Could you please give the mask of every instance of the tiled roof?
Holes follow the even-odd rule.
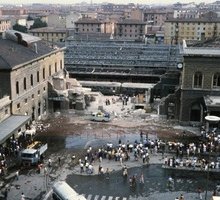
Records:
[[[37,28],[29,30],[30,33],[36,33],[34,32],[39,33],[37,32],[44,33],[49,33],[47,32],[56,33],[62,33],[68,31],[66,29],[62,28],[48,27],[44,27],[42,28]]]
[[[116,24],[130,24],[128,25],[133,24],[138,24],[145,25],[146,23],[147,22],[143,22],[139,20],[130,19],[126,19],[122,21],[120,21]]]
[[[79,20],[75,22],[75,24],[79,23],[80,25],[81,23],[84,24],[82,23],[87,24],[101,24],[102,22],[96,19],[92,18],[80,18]]]
[[[182,23],[180,22],[185,23],[186,21],[186,23],[190,22],[195,23],[199,22],[204,23],[211,23],[220,22],[220,18],[186,18],[184,19],[180,18],[182,19],[178,18],[171,18],[169,19],[168,19],[164,22],[172,22],[176,23],[174,22]]]
[[[26,47],[14,41],[7,39],[0,39],[0,70],[9,70],[13,68],[17,65],[19,65],[23,63],[29,62],[40,57],[45,55],[51,53],[56,50],[54,47],[48,45],[46,42],[40,41],[34,42],[36,43],[36,47],[33,45]],[[35,48],[37,48],[37,52],[36,54]]]

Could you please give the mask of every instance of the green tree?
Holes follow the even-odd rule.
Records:
[[[26,26],[23,26],[16,23],[13,27],[13,30],[16,30],[20,32],[27,33],[27,29]]]
[[[38,18],[34,20],[34,24],[29,28],[32,29],[44,27],[47,27],[47,23],[42,21],[42,20]]]

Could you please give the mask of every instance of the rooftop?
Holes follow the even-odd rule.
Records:
[[[102,22],[96,19],[92,18],[80,18],[79,20],[74,23],[77,24],[101,24]]]
[[[29,62],[56,51],[59,49],[57,46],[51,45],[37,37],[36,37],[26,34],[14,31],[10,31],[8,37],[6,34],[6,39],[1,38],[0,41],[0,70],[10,70],[21,64]]]
[[[139,20],[131,19],[125,19],[125,20],[117,22],[117,24],[139,24],[144,25],[147,23]]]
[[[62,28],[48,27],[44,27],[40,28],[37,28],[29,30],[30,33],[38,32],[49,33],[47,32],[55,33],[53,32],[57,33],[60,32],[58,33],[62,32],[61,33],[68,31],[66,29]]]
[[[212,38],[214,39],[207,40],[202,42],[202,41],[197,42],[193,44],[188,45],[187,43],[188,42],[184,40],[183,43],[183,48],[182,53],[186,56],[195,55],[204,56],[215,57],[219,57],[220,55],[220,43],[219,38]]]

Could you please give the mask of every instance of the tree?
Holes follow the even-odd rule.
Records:
[[[23,26],[16,23],[13,27],[13,30],[16,30],[20,32],[27,33],[27,29],[26,26]]]
[[[47,27],[47,23],[42,21],[42,20],[38,18],[34,20],[34,24],[29,28],[32,29],[44,27]]]

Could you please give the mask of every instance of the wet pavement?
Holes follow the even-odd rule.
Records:
[[[143,165],[141,161],[136,162],[132,159],[126,164],[129,168],[129,174],[139,176],[143,171],[145,182],[142,186],[138,183],[135,189],[129,187],[128,181],[121,176],[121,165],[113,161],[103,160],[102,164],[105,169],[108,167],[112,172],[108,181],[104,176],[97,175],[93,176],[83,176],[79,174],[78,158],[83,158],[86,149],[90,146],[97,148],[109,142],[117,145],[119,138],[124,142],[128,141],[133,142],[139,138],[140,129],[149,134],[150,138],[162,137],[175,138],[182,132],[183,128],[179,126],[174,130],[175,125],[170,126],[169,122],[159,119],[157,115],[153,114],[144,114],[142,110],[132,111],[132,103],[128,104],[124,109],[121,109],[122,104],[119,102],[111,106],[100,105],[113,114],[114,112],[115,118],[109,123],[102,123],[91,122],[88,118],[88,112],[97,111],[101,101],[95,102],[84,114],[72,112],[64,117],[58,117],[44,123],[51,123],[50,127],[38,133],[37,139],[41,140],[48,143],[49,148],[40,173],[37,173],[37,167],[22,171],[17,180],[13,175],[8,184],[8,200],[20,200],[22,191],[29,199],[36,200],[51,199],[50,195],[51,187],[57,180],[65,180],[78,192],[85,195],[87,199],[93,200],[94,199],[107,199],[111,197],[124,197],[127,199],[143,199],[158,200],[162,199],[173,200],[183,192],[186,200],[192,200],[197,199],[198,195],[196,191],[199,186],[203,189],[203,197],[205,197],[205,190],[207,187],[207,200],[209,200],[214,187],[219,181],[210,176],[208,181],[206,175],[202,174],[194,174],[179,172],[167,171],[161,168],[162,159],[162,155],[151,155],[150,161],[150,165]],[[169,176],[173,177],[175,182],[175,186],[171,191],[167,187],[167,180]],[[49,157],[52,161],[52,167],[48,168],[48,161]],[[190,132],[197,134],[194,127],[190,127]],[[97,170],[99,164],[97,160],[94,167]],[[58,163],[58,157],[61,157],[61,164]],[[44,168],[46,165],[47,173],[45,174]],[[72,159],[74,154],[76,158]]]

